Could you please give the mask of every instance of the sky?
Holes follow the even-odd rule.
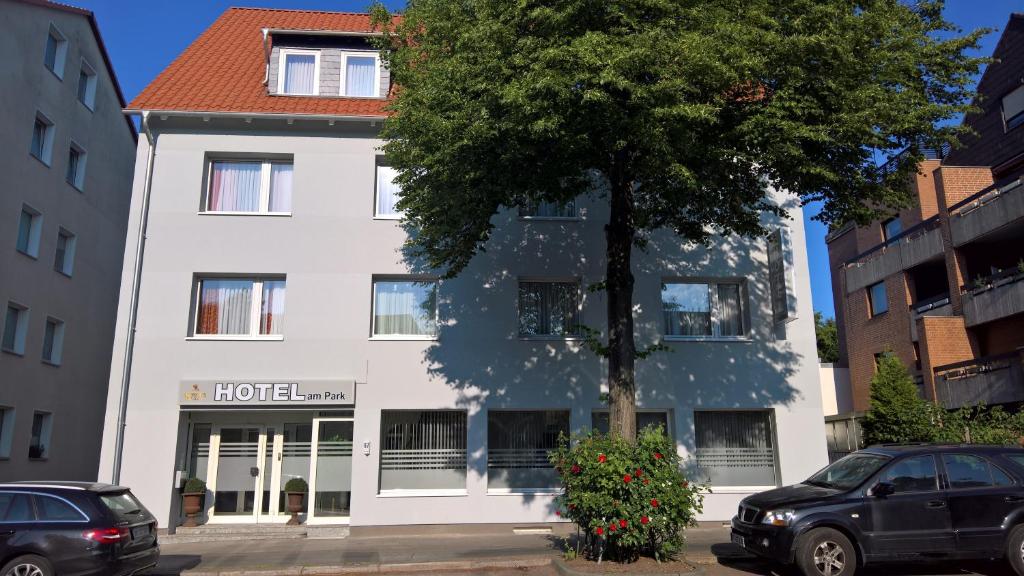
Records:
[[[229,6],[242,6],[363,12],[369,7],[369,0],[237,0],[232,2],[220,0],[65,0],[68,2],[93,11],[96,15],[102,35],[126,99],[130,101]],[[982,28],[996,29],[982,40],[979,55],[990,55],[1011,12],[1024,12],[1024,0],[946,0],[946,19],[966,31]],[[823,312],[826,317],[834,316],[824,225],[812,219],[817,210],[813,204],[804,210],[814,309]],[[404,0],[385,0],[385,5],[393,11],[404,6]]]

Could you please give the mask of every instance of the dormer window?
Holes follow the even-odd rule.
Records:
[[[355,53],[342,53],[343,64],[342,69],[341,95],[353,97],[378,97],[380,84],[379,59],[376,53]]]
[[[280,51],[280,59],[278,79],[278,92],[282,94],[297,95],[319,95],[320,52],[311,50],[297,50],[289,49]]]

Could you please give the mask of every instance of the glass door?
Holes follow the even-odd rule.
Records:
[[[353,448],[353,418],[318,418],[313,421],[313,433],[315,440],[313,447],[312,478],[310,485],[312,507],[309,519],[310,523],[347,523],[350,513]]]
[[[262,503],[264,490],[256,490],[264,485],[262,475],[266,460],[260,456],[266,454],[264,429],[260,426],[243,425],[245,426],[220,426],[216,432],[217,447],[216,468],[212,489],[214,493],[213,518],[235,519],[253,522],[257,520],[257,502]]]
[[[285,488],[289,480],[300,479],[310,483],[312,434],[313,425],[309,422],[302,423],[284,423],[282,427],[283,432],[276,458],[277,467],[274,472],[277,477],[275,484],[278,488],[276,498],[277,502],[276,515],[284,517],[291,517],[287,507],[287,498]],[[308,514],[309,498],[308,494],[303,501],[303,508],[301,513]]]

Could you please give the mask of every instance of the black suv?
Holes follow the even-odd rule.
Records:
[[[52,576],[58,574],[127,576],[153,566],[159,558],[159,547],[157,541],[157,521],[126,488],[104,484],[67,482],[18,482],[0,485],[0,576]]]
[[[918,559],[979,559],[1006,558],[1018,575],[1024,576],[1024,449],[973,445],[884,445],[867,448],[840,459],[802,483],[753,495],[742,500],[736,517],[732,520],[732,541],[754,554],[786,564],[796,563],[804,574],[818,576],[850,576],[860,565],[882,561]]]

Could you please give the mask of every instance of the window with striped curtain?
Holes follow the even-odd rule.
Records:
[[[488,412],[488,450],[487,455],[488,489],[500,491],[531,490],[546,490],[557,489],[559,485],[558,476],[548,459],[548,453],[557,447],[560,434],[569,435],[569,411],[503,411]]]
[[[778,486],[772,416],[770,411],[753,411],[696,411],[694,415],[696,460],[702,476],[712,487],[731,486],[758,487]]]
[[[465,490],[467,461],[467,412],[450,410],[432,411],[383,410],[381,414],[381,439],[379,488],[381,492],[407,490]]]

